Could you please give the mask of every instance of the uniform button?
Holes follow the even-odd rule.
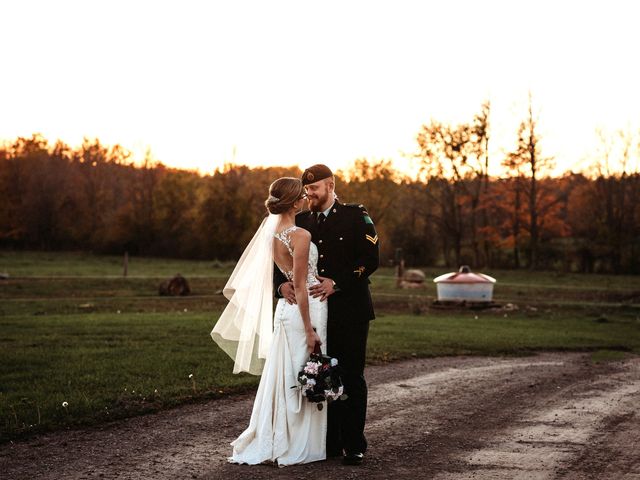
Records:
[[[343,237],[340,237],[339,240],[342,241],[343,239]]]
[[[318,257],[322,258],[325,256],[322,254]]]
[[[323,240],[319,240],[319,243],[322,244],[323,242]]]
[[[324,269],[321,269],[320,272],[323,273],[324,273]]]

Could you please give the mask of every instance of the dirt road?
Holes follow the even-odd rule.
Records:
[[[362,467],[344,467],[336,460],[279,469],[272,466],[249,467],[226,464],[230,443],[246,426],[251,410],[252,396],[238,396],[219,401],[189,405],[92,429],[56,433],[0,447],[0,478],[5,479],[226,479],[386,479],[390,478],[411,479],[640,479],[640,358],[636,357],[620,362],[594,365],[586,354],[545,353],[536,356],[515,358],[456,357],[418,360],[368,368],[370,395],[367,434],[371,446]]]

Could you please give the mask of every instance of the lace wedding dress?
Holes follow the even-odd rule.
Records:
[[[272,342],[264,367],[254,403],[249,426],[232,444],[234,453],[228,460],[233,463],[256,464],[267,462],[275,462],[280,466],[312,462],[326,459],[325,439],[327,426],[326,407],[318,411],[317,404],[311,403],[303,396],[296,377],[309,357],[303,322],[297,305],[290,305],[283,299],[279,299],[275,310]],[[311,322],[322,341],[321,351],[326,354],[327,302],[308,296]],[[318,248],[311,242],[307,273],[307,286],[318,283],[317,276]],[[284,243],[292,256],[289,234],[298,227],[292,227],[275,234],[275,238]],[[293,271],[282,271],[290,281],[293,277]]]

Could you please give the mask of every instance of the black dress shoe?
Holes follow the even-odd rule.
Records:
[[[364,457],[364,453],[348,453],[344,455],[342,463],[345,465],[361,465],[363,461]]]

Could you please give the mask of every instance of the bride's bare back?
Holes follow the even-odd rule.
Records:
[[[288,280],[297,283],[296,280],[306,282],[309,256],[309,250],[311,238],[311,234],[306,230],[295,226],[291,226],[284,229],[280,229],[276,236],[277,241],[274,241],[274,260],[279,269],[284,273]]]

